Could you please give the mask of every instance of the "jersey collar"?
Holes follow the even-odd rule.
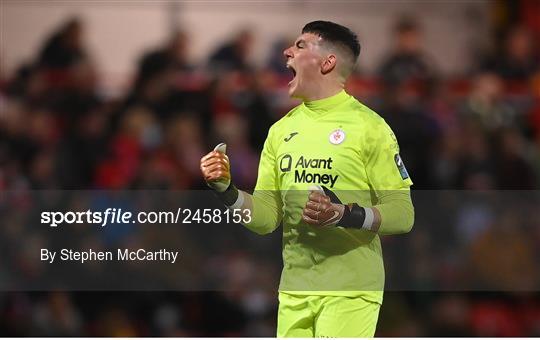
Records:
[[[351,96],[345,92],[345,90],[340,91],[340,92],[333,96],[317,100],[303,102],[303,104],[307,109],[308,115],[313,118],[317,118],[331,111],[348,100]]]

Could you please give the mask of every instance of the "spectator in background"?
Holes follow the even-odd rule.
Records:
[[[68,21],[46,41],[39,55],[38,62],[40,67],[59,69],[67,68],[86,58],[86,53],[82,45],[83,23],[77,18],[73,18]]]
[[[463,143],[461,136],[461,132],[459,127],[452,126],[451,128],[442,129],[438,142],[435,146],[431,166],[432,171],[431,174],[434,187],[443,189],[448,188],[456,188],[458,185],[458,180],[459,166],[462,155]]]
[[[149,79],[163,72],[173,71],[184,71],[191,70],[193,67],[189,64],[188,57],[188,49],[189,39],[187,33],[184,31],[175,31],[172,35],[166,45],[155,50],[148,52],[140,59],[137,74],[135,87],[138,87]]]
[[[210,57],[209,64],[210,69],[216,71],[249,71],[251,68],[249,64],[249,55],[250,57],[253,41],[253,33],[248,29],[243,29],[230,41],[217,49]]]
[[[270,100],[265,89],[269,87],[268,81],[263,73],[258,73],[250,77],[250,85],[245,93],[241,94],[245,99],[241,109],[244,118],[248,123],[249,129],[249,143],[253,150],[262,150],[267,132],[271,125],[275,122],[276,118],[273,114],[274,113],[269,104]]]
[[[159,143],[160,131],[157,127],[157,121],[155,116],[152,112],[141,106],[137,106],[129,109],[122,117],[119,126],[118,132],[111,138],[108,149],[105,151],[108,156],[96,167],[95,180],[96,187],[100,189],[128,189],[137,176],[140,165],[141,167],[144,151],[151,150]]]
[[[414,88],[403,83],[391,90],[387,90],[385,94],[384,104],[380,110],[382,116],[392,127],[399,140],[401,156],[407,160],[407,166],[410,172],[416,174],[415,181],[415,188],[420,189],[431,188],[432,174],[430,169],[432,165],[432,155],[434,146],[439,137],[440,132],[435,121],[428,113],[423,105],[421,94]]]
[[[439,131],[436,120],[426,111],[427,90],[431,88],[431,82],[434,78],[434,68],[422,50],[421,33],[420,28],[416,22],[409,18],[402,18],[395,27],[395,46],[390,54],[379,67],[379,75],[384,83],[383,106],[380,110],[381,114],[393,128],[400,141],[400,152],[403,158],[407,160],[407,165],[411,172],[416,174],[415,185],[416,189],[430,187],[433,175],[430,171],[432,149],[439,135]]]
[[[419,25],[413,20],[409,18],[403,18],[397,24],[395,28],[395,46],[394,50],[384,61],[379,68],[379,74],[387,86],[391,87],[405,82],[416,81],[426,81],[431,80],[434,76],[434,66],[422,49],[421,31]]]
[[[198,77],[194,76],[195,67],[188,61],[189,45],[190,41],[187,32],[180,30],[174,32],[166,44],[145,54],[140,58],[135,83],[130,94],[126,100],[120,114],[121,117],[127,111],[134,107],[141,106],[150,111],[162,122],[172,119],[181,111],[190,110],[201,111],[207,101],[201,98],[205,83]]]
[[[199,181],[198,173],[199,169],[195,160],[204,152],[206,145],[199,115],[188,112],[183,112],[169,121],[165,127],[164,136],[167,148],[166,153],[169,159],[175,164],[174,181],[173,189],[180,189],[189,188],[192,189],[198,188],[197,184],[205,185]]]
[[[59,144],[57,162],[62,165],[57,168],[56,171],[61,187],[68,189],[77,189],[91,187],[96,167],[106,155],[103,151],[107,148],[108,123],[110,118],[110,110],[108,106],[104,105],[95,108],[80,116],[66,133],[64,138],[64,142]]]
[[[501,50],[488,58],[484,63],[483,69],[489,71],[494,72],[505,80],[526,81],[539,69],[540,64],[539,57],[536,53],[531,34],[525,28],[517,26],[510,29],[505,38]]]
[[[516,122],[516,113],[511,106],[507,105],[503,99],[504,89],[504,85],[501,78],[497,75],[493,73],[480,73],[473,79],[472,90],[461,109],[461,117],[464,122],[475,124],[482,128],[486,132],[491,132],[503,127],[513,126]]]

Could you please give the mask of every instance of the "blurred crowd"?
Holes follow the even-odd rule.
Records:
[[[292,75],[285,67],[282,52],[288,41],[281,39],[276,42],[265,67],[255,67],[249,63],[254,36],[249,30],[243,30],[213,53],[204,65],[192,65],[188,62],[189,36],[185,31],[175,31],[165,46],[141,56],[132,84],[125,96],[112,98],[99,86],[99,73],[84,43],[84,24],[75,18],[67,23],[46,41],[32,63],[23,65],[10,77],[2,81],[2,110],[0,130],[0,189],[7,190],[24,187],[35,189],[142,189],[146,188],[191,189],[202,187],[198,166],[199,157],[218,141],[225,140],[230,146],[233,175],[241,188],[252,188],[255,181],[258,156],[270,125],[297,103],[287,97],[286,86]],[[376,71],[359,70],[348,83],[347,90],[383,116],[397,133],[404,159],[414,179],[416,189],[535,189],[540,177],[540,91],[539,60],[534,35],[523,26],[509,27],[491,53],[480,54],[463,75],[441,75],[423,45],[421,28],[414,20],[404,18],[395,27],[394,46]]]
[[[296,104],[287,95],[286,83],[292,78],[281,52],[291,41],[279,38],[263,67],[250,64],[254,33],[243,29],[208,56],[206,63],[195,66],[189,62],[190,35],[184,31],[173,32],[165,45],[141,56],[132,83],[125,96],[111,97],[100,85],[99,72],[84,41],[85,24],[76,18],[65,23],[45,41],[32,62],[19,67],[16,73],[0,80],[0,192],[45,189],[151,189],[190,190],[206,188],[199,174],[199,158],[220,141],[226,141],[235,182],[239,188],[252,189],[256,180],[258,159],[269,126]],[[492,48],[478,53],[463,75],[442,75],[423,44],[421,24],[409,17],[397,21],[392,39],[394,45],[376,70],[359,70],[347,84],[347,91],[379,113],[389,123],[398,137],[402,156],[413,179],[414,189],[517,190],[537,189],[540,184],[540,61],[538,32],[525,25],[510,25],[492,37]],[[156,292],[0,293],[0,333],[4,335],[211,335],[274,335],[277,303],[274,290],[252,289],[235,293],[162,293]],[[540,298],[537,293],[507,294],[483,293],[434,294],[409,292],[387,292],[380,320],[379,335],[465,335],[504,336],[540,335]],[[477,269],[492,260],[512,273],[535,272],[525,287],[538,287],[537,263],[540,258],[540,218],[521,224],[523,210],[534,216],[534,206],[501,216],[477,203],[454,215],[453,238],[472,255],[464,257]],[[454,243],[437,250],[450,267],[434,269],[430,263],[431,240],[448,236],[441,228],[423,228],[400,241],[384,239],[389,254],[404,249],[414,256],[414,265],[400,267],[419,277],[442,281],[452,278],[451,262],[456,260]],[[258,271],[251,258],[230,252],[220,264],[228,268],[230,277]],[[497,273],[486,269],[478,274],[485,280],[498,280]],[[507,249],[498,257],[490,256],[503,248]]]
[[[275,304],[269,308],[259,303],[260,297],[252,296],[247,300],[239,300],[236,296],[216,293],[104,292],[81,292],[75,293],[52,292],[48,293],[12,293],[2,299],[2,318],[0,322],[2,336],[104,336],[223,336],[275,336],[275,315],[278,309]],[[539,336],[540,302],[538,296],[525,293],[504,294],[500,293],[438,293],[386,292],[384,304],[379,317],[377,336],[395,337],[442,336],[469,336],[498,337]]]

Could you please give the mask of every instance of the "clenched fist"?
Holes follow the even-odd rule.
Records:
[[[330,197],[319,187],[312,187],[310,191],[309,197],[302,214],[302,220],[309,224],[323,227],[336,225],[342,218],[345,211],[345,207],[343,204],[333,203]]]
[[[215,147],[213,151],[201,158],[200,165],[201,172],[207,184],[213,189],[218,192],[224,192],[229,186],[231,182],[230,162],[228,157],[226,154],[226,143],[220,143]]]

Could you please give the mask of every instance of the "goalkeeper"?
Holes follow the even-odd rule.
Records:
[[[412,229],[414,217],[409,188],[412,182],[400,157],[396,137],[382,118],[343,90],[346,79],[352,72],[360,51],[360,46],[355,34],[345,27],[331,22],[317,21],[306,24],[293,46],[283,51],[294,77],[288,84],[290,96],[301,99],[302,103],[273,125],[270,129],[262,152],[255,191],[252,195],[239,190],[234,186],[224,143],[201,159],[201,170],[206,181],[228,207],[251,210],[252,219],[245,227],[259,234],[268,234],[283,224],[283,268],[279,290],[277,337],[372,337],[375,331],[384,288],[384,269],[379,235],[406,233]]]

